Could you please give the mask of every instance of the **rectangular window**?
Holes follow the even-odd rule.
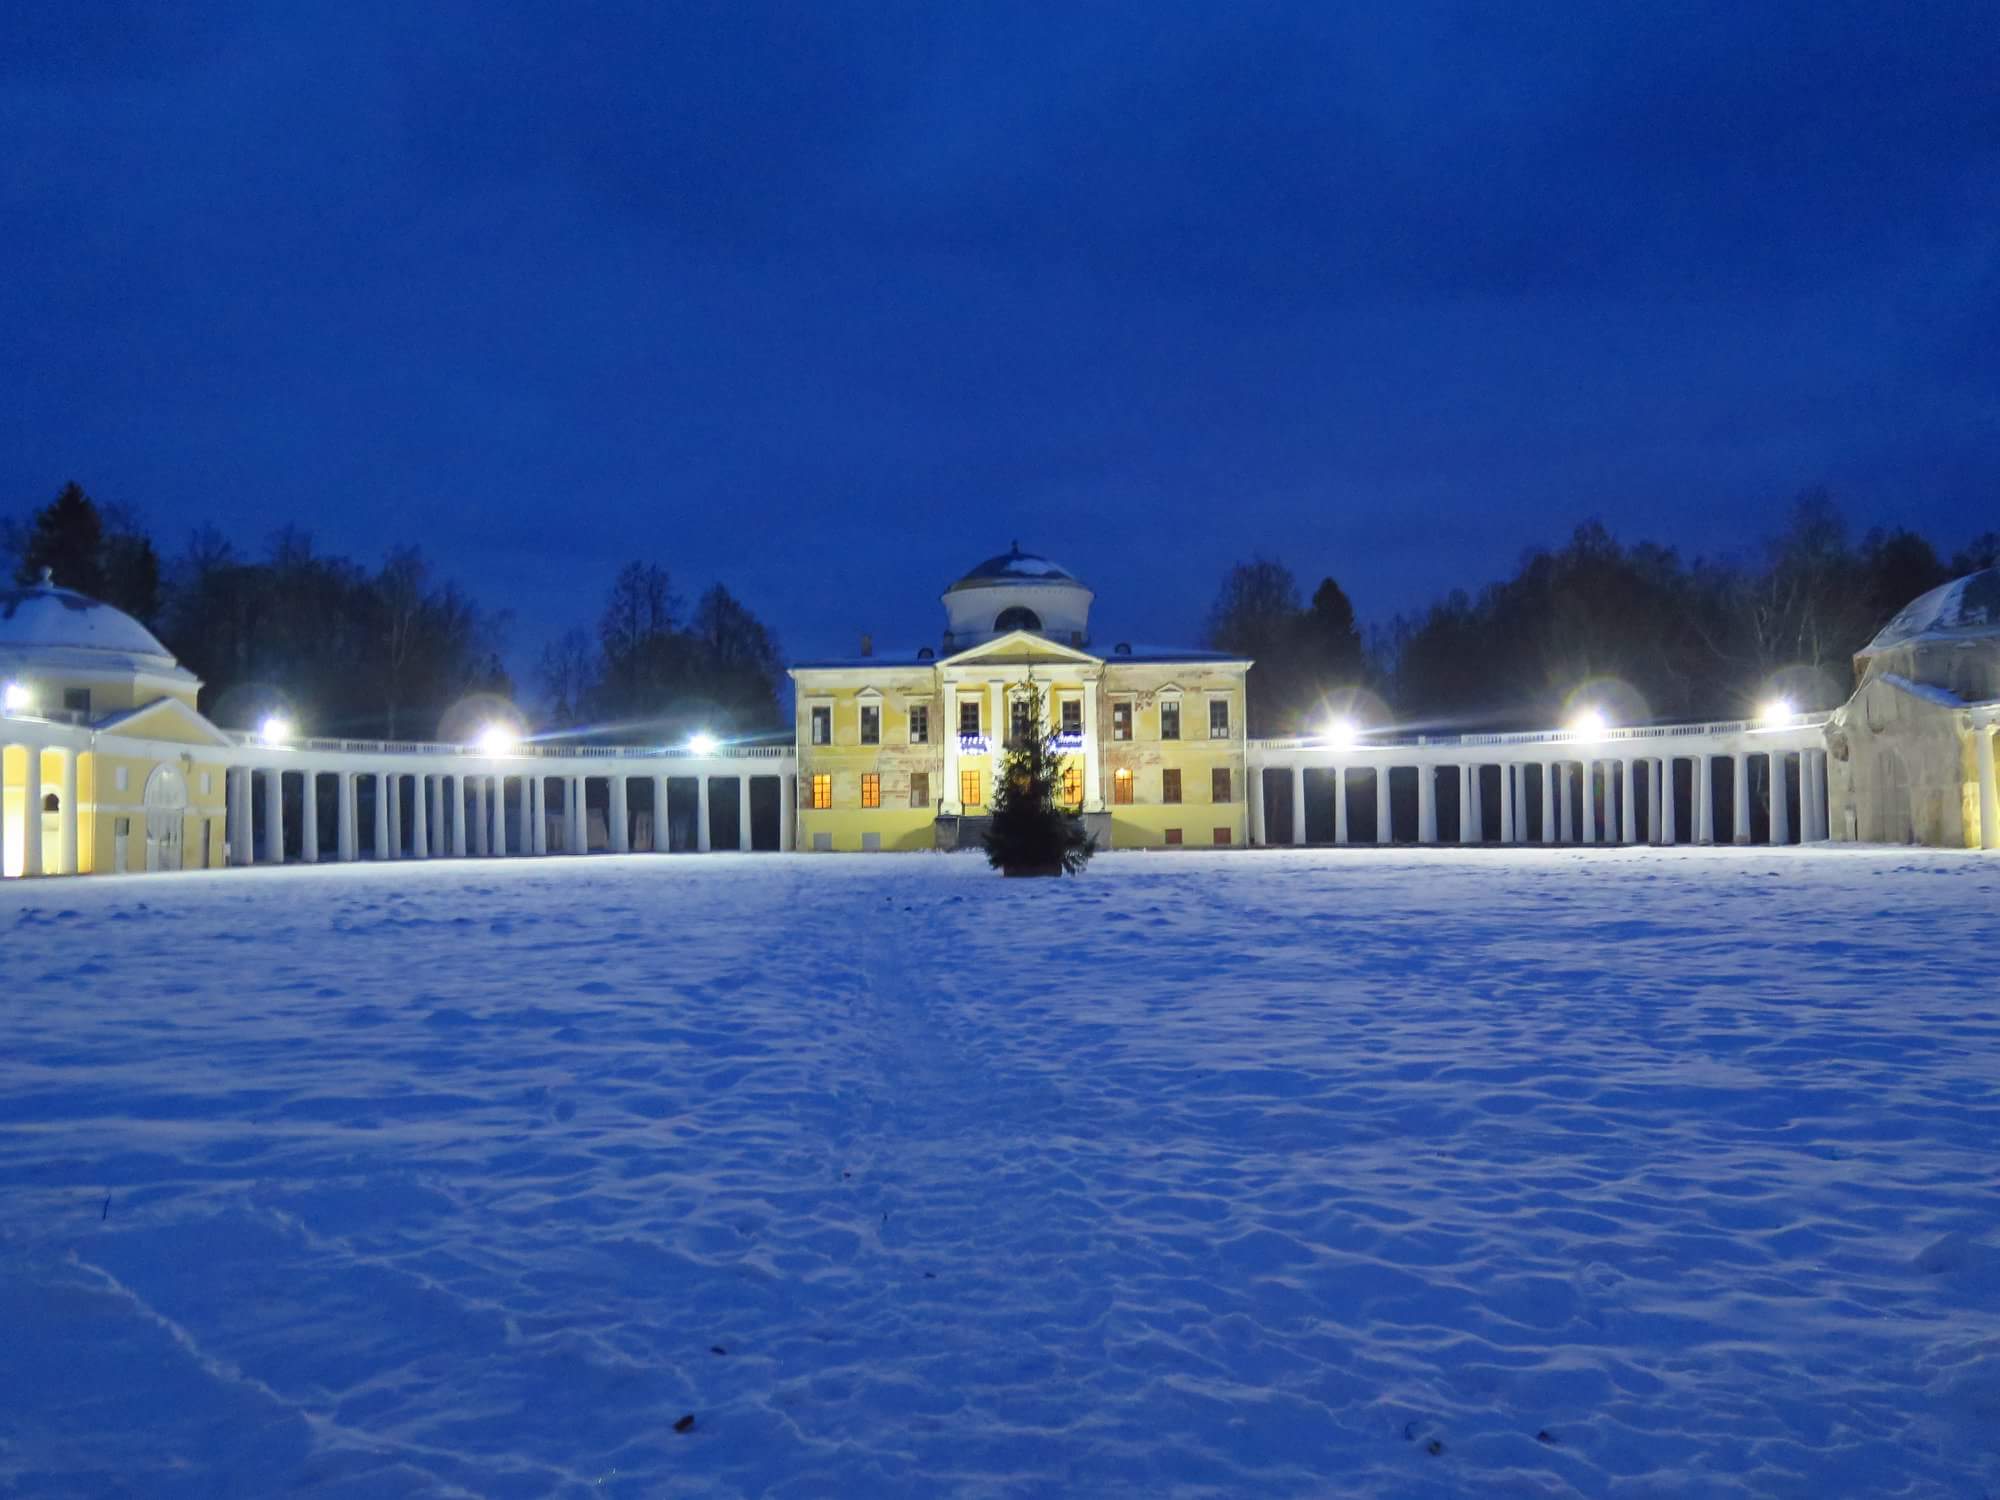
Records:
[[[1128,741],[1132,739],[1132,727],[1133,705],[1128,701],[1112,703],[1112,718],[1113,740],[1118,741]]]
[[[1227,768],[1217,768],[1212,771],[1212,802],[1225,805],[1231,801],[1231,771]]]
[[[1134,774],[1129,768],[1120,768],[1114,772],[1113,781],[1114,794],[1113,801],[1119,805],[1131,805],[1134,800]]]
[[[1226,827],[1219,827],[1214,830],[1214,845],[1219,846],[1227,846],[1231,844],[1231,830]]]
[[[914,744],[924,744],[929,742],[929,715],[928,704],[912,705],[909,711],[909,743]]]
[[[1230,737],[1229,716],[1229,704],[1227,699],[1217,698],[1209,701],[1209,720],[1211,737],[1225,739]]]
[[[1159,709],[1160,721],[1160,739],[1165,740],[1180,740],[1180,703],[1176,700],[1166,700],[1161,702]]]
[[[879,705],[865,704],[860,707],[860,743],[864,745],[879,745],[880,739],[881,711]]]
[[[1076,699],[1065,699],[1060,705],[1061,723],[1061,732],[1066,735],[1080,735],[1082,731],[1082,702]]]
[[[832,804],[831,791],[831,773],[818,773],[811,776],[811,807],[815,810],[829,810]]]
[[[1181,771],[1171,768],[1162,770],[1162,801],[1166,804],[1177,804],[1181,802]]]
[[[1181,846],[1183,842],[1183,830],[1176,828],[1165,829],[1164,836],[1165,843],[1169,846]]]
[[[980,732],[980,700],[976,698],[962,698],[959,703],[959,734],[977,736]]]
[[[1072,766],[1064,770],[1062,778],[1062,797],[1065,804],[1075,808],[1080,808],[1082,803],[1083,789],[1082,773],[1080,768]]]
[[[823,746],[831,743],[831,707],[827,705],[817,705],[810,708],[810,744],[817,746]]]
[[[114,820],[114,827],[115,835],[121,837],[129,836],[130,830],[130,819],[126,817],[119,817]]]
[[[983,777],[980,771],[961,771],[961,803],[968,808],[976,807],[982,805],[983,795],[982,789]]]
[[[1030,700],[1023,698],[1015,698],[1010,705],[1010,743],[1018,746],[1025,743],[1029,737],[1032,707]]]
[[[910,806],[914,809],[927,809],[930,805],[928,772],[913,772],[910,781]]]
[[[64,688],[64,705],[66,710],[88,714],[90,710],[90,690],[86,688]]]
[[[878,773],[863,773],[861,777],[861,804],[864,809],[875,809],[881,806],[880,777]]]

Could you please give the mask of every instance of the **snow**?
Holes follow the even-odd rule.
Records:
[[[20,884],[0,888],[8,981],[0,1006],[0,1493],[66,1496],[1987,1496],[2000,1483],[1999,862],[1949,852],[1811,849],[1107,855],[1074,882],[1001,882],[972,857],[646,857],[354,867]]]

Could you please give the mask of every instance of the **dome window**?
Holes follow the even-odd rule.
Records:
[[[1003,610],[995,619],[994,628],[996,634],[1019,630],[1038,631],[1043,627],[1038,613],[1024,606],[1016,605]]]

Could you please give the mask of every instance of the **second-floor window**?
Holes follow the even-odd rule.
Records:
[[[861,778],[861,807],[869,809],[879,808],[881,804],[880,777],[878,773],[864,773]]]
[[[1219,804],[1228,804],[1232,799],[1232,784],[1231,771],[1227,768],[1215,768],[1212,772],[1212,801]]]
[[[1131,805],[1134,800],[1134,774],[1129,768],[1120,768],[1113,773],[1113,803],[1119,805]]]
[[[1025,743],[1030,735],[1031,712],[1032,706],[1029,700],[1021,697],[1013,700],[1010,706],[1010,742],[1016,745]]]
[[[1229,704],[1227,699],[1216,698],[1209,701],[1209,730],[1212,738],[1226,738],[1230,737],[1229,714]]]
[[[1181,802],[1181,773],[1179,769],[1168,768],[1162,771],[1162,802],[1168,804],[1177,804]]]
[[[1112,704],[1112,720],[1113,740],[1118,741],[1129,741],[1132,737],[1133,706],[1130,701],[1123,701]]]
[[[860,743],[864,745],[876,745],[880,743],[881,711],[879,705],[865,704],[860,707]]]
[[[959,734],[964,735],[977,736],[980,732],[980,704],[977,698],[966,698],[959,701]]]
[[[1181,735],[1180,703],[1176,700],[1163,700],[1159,706],[1160,724],[1160,739],[1165,740],[1179,740]]]
[[[924,809],[930,806],[929,780],[927,772],[912,772],[910,782],[910,807],[917,809]]]
[[[929,742],[929,705],[913,705],[909,710],[909,741],[913,744],[923,744]]]
[[[817,746],[827,745],[831,743],[831,705],[816,705],[810,709],[810,743]]]
[[[1061,732],[1065,735],[1080,735],[1082,731],[1082,702],[1076,699],[1066,699],[1060,704]]]

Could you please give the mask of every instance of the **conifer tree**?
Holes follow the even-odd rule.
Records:
[[[1030,682],[1016,685],[1026,702],[1025,722],[1010,736],[1000,762],[989,825],[983,840],[991,866],[1008,871],[1078,874],[1096,849],[1095,837],[1086,831],[1079,813],[1065,805],[1061,790],[1066,758],[1046,718],[1046,692]]]

